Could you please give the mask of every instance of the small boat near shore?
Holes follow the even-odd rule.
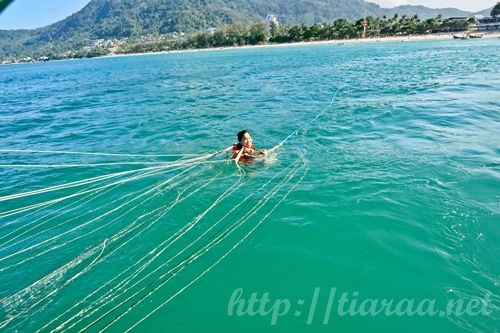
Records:
[[[464,40],[468,38],[468,35],[467,34],[457,35],[454,34],[452,35],[454,39],[457,39]]]
[[[467,33],[456,35],[454,34],[452,35],[454,39],[463,39],[461,40],[468,39],[478,39],[483,37],[483,34],[479,33],[471,33],[467,32]]]

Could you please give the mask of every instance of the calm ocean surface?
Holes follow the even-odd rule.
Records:
[[[74,60],[0,67],[0,332],[90,331],[187,332],[498,332],[500,315],[500,89],[500,39],[483,40],[300,46]],[[279,151],[263,163],[244,167],[244,176],[223,155],[192,160],[232,145],[239,129],[251,130],[257,148],[272,148],[295,131]],[[367,314],[361,308],[386,299],[405,311],[411,303],[446,311],[449,302],[461,302],[475,311],[432,314],[391,313]],[[94,152],[123,155],[88,155],[68,152]]]

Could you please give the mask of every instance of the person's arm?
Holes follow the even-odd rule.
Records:
[[[244,149],[243,147],[242,149],[240,149],[235,159],[235,163],[238,167],[238,163],[243,153]]]
[[[268,152],[268,151],[264,149],[262,150],[258,150],[250,148],[244,148],[244,154],[255,157],[259,157],[266,156]]]

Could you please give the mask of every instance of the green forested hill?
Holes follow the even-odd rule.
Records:
[[[340,18],[355,20],[368,15],[377,16],[398,14],[403,15],[418,15],[423,18],[441,14],[446,17],[471,14],[455,9],[436,10],[420,6],[402,6],[390,9],[382,8],[378,5],[360,0],[93,0],[78,12],[61,21],[39,29],[25,30],[0,31],[0,58],[21,56],[48,49],[60,50],[83,47],[91,40],[131,37],[151,34],[155,35],[173,32],[189,32],[233,23],[262,21],[270,13],[278,16],[281,24],[305,24],[330,22]]]

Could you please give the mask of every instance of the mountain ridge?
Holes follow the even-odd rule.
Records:
[[[92,0],[79,11],[62,20],[41,28],[16,30],[0,30],[0,57],[7,55],[17,56],[51,47],[57,48],[62,43],[71,48],[80,48],[88,45],[91,40],[135,37],[145,35],[159,35],[177,32],[193,32],[235,23],[253,23],[264,20],[269,13],[277,16],[281,24],[307,24],[333,22],[334,20],[342,18],[354,21],[365,16],[377,17],[399,15],[412,16],[416,14],[423,19],[440,15],[444,17],[455,16],[468,16],[473,14],[453,8],[433,9],[422,6],[400,6],[392,8],[383,8],[376,4],[361,0],[193,0]]]

